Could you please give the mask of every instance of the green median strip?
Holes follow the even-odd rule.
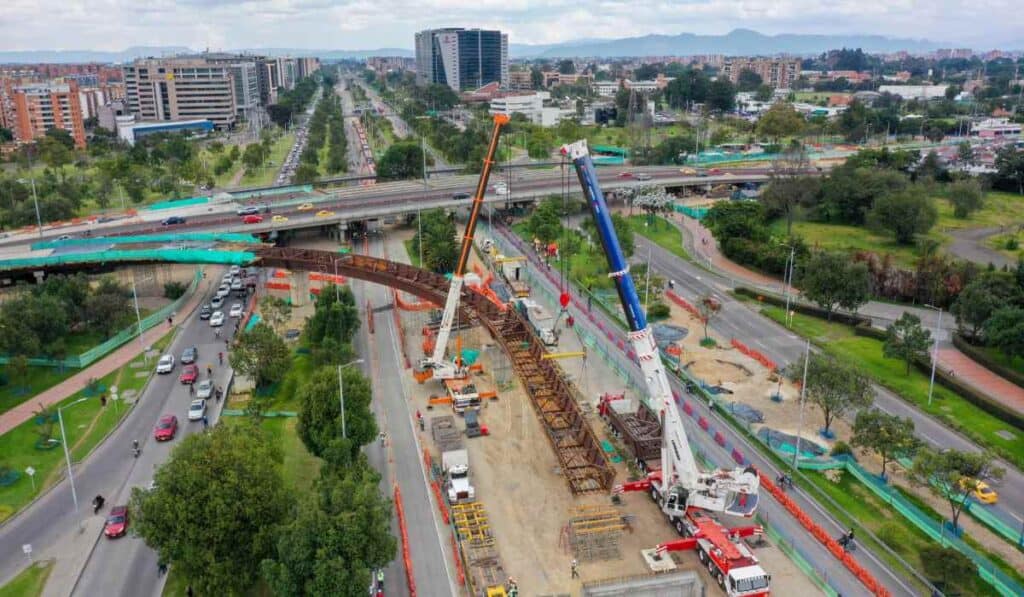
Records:
[[[0,587],[0,597],[35,597],[41,595],[54,565],[54,559],[34,562],[7,583]]]

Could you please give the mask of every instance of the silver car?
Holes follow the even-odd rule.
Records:
[[[204,379],[195,385],[196,398],[201,399],[207,399],[211,397],[213,392],[213,384],[211,379]]]
[[[156,372],[159,374],[169,374],[174,370],[175,360],[174,355],[166,354],[160,358],[157,365]]]

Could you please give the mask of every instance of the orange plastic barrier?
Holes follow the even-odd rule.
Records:
[[[282,290],[290,290],[290,283],[286,282],[266,282],[265,287],[269,289]]]
[[[443,497],[441,493],[439,485],[436,481],[431,481],[431,488],[437,501],[439,510],[446,525],[449,524],[449,513]]]
[[[758,351],[750,348],[740,341],[734,338],[731,341],[732,346],[744,354],[754,359],[769,370],[776,370],[778,367],[776,363]]]
[[[309,280],[313,281],[330,282],[339,285],[344,284],[348,281],[344,276],[324,273],[322,272],[309,272]]]
[[[394,501],[400,530],[402,546],[402,553],[405,566],[406,577],[410,595],[415,597],[416,593],[412,562],[410,552],[408,535],[405,517],[399,488],[396,482],[394,486]]]
[[[693,305],[680,296],[675,293],[671,290],[667,290],[666,294],[672,301],[698,319],[703,321],[703,318],[698,309]]]
[[[273,278],[282,278],[290,276],[291,272],[287,270],[281,269],[276,269],[273,274]]]
[[[767,489],[769,493],[821,543],[867,588],[870,593],[879,597],[890,597],[891,593],[883,586],[848,553],[842,548],[836,540],[817,524],[780,488],[765,474],[759,473],[761,487]]]
[[[465,576],[458,546],[455,540],[454,531],[450,536],[452,546],[453,556],[457,572],[458,581],[460,586],[465,584]]]
[[[411,302],[407,302],[402,299],[401,295],[398,291],[393,289],[394,300],[399,309],[407,311],[426,311],[438,308],[438,306],[432,303],[425,301]]]

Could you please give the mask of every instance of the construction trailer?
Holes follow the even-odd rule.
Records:
[[[614,492],[645,491],[654,500],[683,539],[663,543],[643,554],[652,570],[665,569],[662,564],[672,560],[669,552],[687,549],[696,550],[701,561],[729,597],[766,597],[769,593],[770,576],[760,567],[756,557],[740,543],[740,538],[761,532],[760,525],[728,529],[706,514],[714,512],[743,517],[754,516],[758,503],[759,475],[752,467],[703,471],[698,468],[661,357],[614,228],[586,141],[579,141],[562,147],[562,153],[571,159],[588,206],[595,220],[598,236],[629,328],[628,337],[645,382],[649,401],[661,421],[661,448],[660,469],[648,472],[643,479],[616,486]]]
[[[557,346],[559,337],[558,331],[555,326],[557,320],[543,306],[530,299],[516,299],[514,302],[521,315],[527,320],[534,329],[537,335],[546,346],[550,347]]]

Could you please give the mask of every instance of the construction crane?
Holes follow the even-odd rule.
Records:
[[[452,274],[451,282],[432,354],[424,358],[420,363],[420,368],[432,370],[432,379],[444,380],[463,377],[467,374],[458,356],[451,361],[446,361],[444,357],[462,290],[467,265],[472,247],[473,237],[483,202],[499,141],[502,129],[510,120],[506,114],[495,114],[493,120],[494,124],[488,149],[484,159],[466,226],[456,267]]]
[[[658,558],[667,551],[696,549],[702,562],[730,596],[767,595],[770,578],[757,563],[756,557],[738,541],[738,537],[758,533],[761,527],[751,526],[729,530],[702,511],[716,512],[745,517],[754,516],[758,501],[759,475],[753,468],[720,469],[709,473],[703,472],[697,467],[651,328],[648,324],[624,254],[620,246],[585,139],[562,147],[560,151],[572,161],[589,208],[594,216],[598,233],[629,328],[628,337],[642,371],[650,403],[660,414],[662,431],[660,469],[650,471],[644,479],[618,486],[615,491],[647,491],[684,538],[659,545],[653,557]]]

